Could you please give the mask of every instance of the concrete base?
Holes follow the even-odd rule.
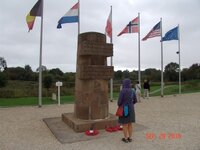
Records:
[[[63,122],[64,122],[76,132],[85,132],[85,131],[90,129],[93,128],[91,129],[96,129],[100,130],[101,129],[106,129],[104,128],[109,127],[116,126],[118,124],[117,117],[115,115],[111,114],[109,114],[109,117],[105,119],[91,120],[84,120],[78,119],[74,117],[74,113],[64,113],[63,115],[62,113],[62,118]]]
[[[111,132],[113,133],[108,132],[103,129],[104,130],[99,130],[99,134],[95,136],[86,136],[84,132],[80,133],[74,132],[75,131],[63,122],[61,117],[54,117],[52,118],[44,118],[43,120],[46,124],[47,126],[59,142],[63,144],[68,143],[72,143],[84,141],[88,141],[101,138],[104,139],[113,139],[114,137],[118,137],[115,139],[121,139],[121,137],[122,133],[116,132]],[[149,128],[145,126],[140,124],[134,124],[134,132],[140,132],[148,129]],[[78,147],[74,148],[77,149],[77,148]],[[117,147],[113,148],[114,149]],[[39,148],[34,148],[37,149]],[[93,149],[95,149],[94,147]]]

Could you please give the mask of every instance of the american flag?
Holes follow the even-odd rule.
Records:
[[[158,37],[156,36],[161,36],[161,27],[160,26],[161,22],[160,22],[156,24],[151,30],[142,40],[143,41],[147,40],[149,38]]]
[[[129,24],[117,35],[119,36],[125,33],[138,33],[139,31],[139,19],[137,16],[136,18],[129,22]]]

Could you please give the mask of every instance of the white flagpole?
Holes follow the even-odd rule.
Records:
[[[80,33],[80,0],[78,0],[78,36]]]
[[[40,49],[39,64],[39,103],[38,107],[42,107],[42,45],[43,41],[42,43],[43,39],[43,4],[44,4],[43,0],[41,0],[42,6],[41,21],[41,25],[40,40]]]
[[[110,81],[110,100],[112,103],[113,99],[113,78],[111,78]],[[112,28],[112,33],[110,38],[110,42],[112,45],[113,41],[113,30]],[[109,65],[113,66],[113,56],[111,56],[111,64]],[[111,7],[111,27],[112,25],[112,5]]]
[[[139,22],[138,27],[139,28],[138,35],[138,81],[141,86],[141,75],[140,62],[140,13],[138,13],[138,20],[139,18],[138,24]]]
[[[181,94],[181,66],[180,53],[180,27],[178,24],[178,45],[179,59],[179,94]]]
[[[163,48],[162,35],[162,19],[161,17],[160,22],[161,36],[161,97],[163,97],[164,96],[163,91],[163,85],[164,87],[163,82]]]

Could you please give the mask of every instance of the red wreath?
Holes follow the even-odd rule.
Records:
[[[122,126],[119,125],[117,126],[118,130],[123,130]]]
[[[99,131],[95,130],[89,130],[85,131],[85,134],[88,136],[94,136],[99,134]]]
[[[109,127],[104,129],[109,132],[114,132],[118,131],[118,127]]]

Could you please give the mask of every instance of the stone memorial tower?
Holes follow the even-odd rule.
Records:
[[[70,113],[62,114],[63,121],[76,131],[81,132],[85,131],[91,128],[102,129],[108,126],[112,126],[117,124],[116,116],[109,114],[108,97],[108,85],[110,78],[112,78],[114,71],[113,66],[107,66],[107,57],[113,56],[113,45],[106,43],[106,36],[103,34],[95,32],[86,32],[88,33],[83,33],[78,36],[77,66],[76,73],[75,98],[74,113]]]

